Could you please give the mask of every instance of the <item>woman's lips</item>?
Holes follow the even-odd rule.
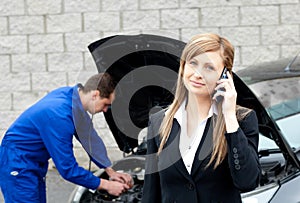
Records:
[[[204,84],[203,83],[192,80],[190,80],[191,85],[195,87],[202,87],[206,85]]]

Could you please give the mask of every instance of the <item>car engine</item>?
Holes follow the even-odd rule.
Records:
[[[105,191],[97,191],[94,193],[90,192],[86,192],[82,197],[81,203],[108,203],[112,202],[116,203],[129,203],[127,202],[135,203],[139,203],[141,202],[142,194],[142,184],[135,184],[133,187],[118,197],[113,196],[109,194]]]
[[[112,168],[117,171],[127,173],[131,175],[133,179],[134,183],[133,187],[117,197],[110,194],[104,190],[96,190],[94,191],[86,189],[82,195],[79,202],[82,203],[112,203],[110,202],[119,203],[139,203],[141,202],[145,171],[144,168],[144,161],[145,161],[144,157],[129,157],[114,164]],[[98,176],[101,178],[108,179],[108,175],[104,172]]]

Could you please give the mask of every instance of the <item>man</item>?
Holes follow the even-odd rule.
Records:
[[[112,165],[107,155],[106,149],[103,142],[95,130],[89,114],[93,115],[99,112],[106,112],[113,101],[115,96],[114,91],[115,85],[111,77],[106,72],[92,76],[83,86],[79,84],[73,87],[62,87],[51,92],[35,104],[22,113],[10,127],[5,134],[0,147],[0,186],[6,203],[26,202],[35,203],[46,202],[46,194],[45,177],[47,172],[49,159],[51,157],[57,169],[63,178],[69,181],[91,189],[104,189],[109,193],[117,196],[131,187],[132,177],[128,174],[118,173],[108,166]],[[74,135],[78,140],[98,167],[105,169],[111,180],[100,179],[91,173],[78,165],[74,156],[72,141]]]

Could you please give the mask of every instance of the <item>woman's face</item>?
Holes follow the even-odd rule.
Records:
[[[193,94],[196,96],[207,97],[211,97],[214,92],[214,89],[224,67],[223,59],[222,59],[218,50],[213,52],[206,52],[202,54],[195,56],[185,63],[183,75],[183,81],[185,86],[189,92],[189,94]]]

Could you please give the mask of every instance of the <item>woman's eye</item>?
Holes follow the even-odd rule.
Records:
[[[194,61],[190,61],[190,64],[196,66],[198,64]]]
[[[216,69],[212,66],[206,66],[206,69],[212,71]]]

